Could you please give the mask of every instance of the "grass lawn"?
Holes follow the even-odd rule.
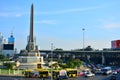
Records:
[[[4,75],[15,74],[21,74],[22,72],[22,70],[14,70],[4,69],[0,69],[0,74],[6,74]]]

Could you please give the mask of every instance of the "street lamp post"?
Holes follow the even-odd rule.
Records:
[[[83,28],[82,27],[83,35],[83,52],[84,50],[84,44],[85,46],[84,41],[84,33],[85,29]]]
[[[53,59],[53,43],[51,43],[51,80],[53,80],[53,75],[52,77],[53,73],[53,69],[52,65]]]
[[[102,64],[103,66],[105,62],[105,58],[102,50]]]

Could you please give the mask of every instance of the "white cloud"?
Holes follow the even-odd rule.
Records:
[[[48,24],[56,24],[58,23],[54,20],[42,20],[40,21],[35,21],[35,23]]]
[[[61,10],[48,12],[37,12],[37,14],[61,14],[74,12],[79,12],[91,10],[97,9],[102,7],[89,7],[87,8],[81,8],[69,9]]]
[[[22,13],[12,12],[1,12],[0,15],[0,17],[21,17],[22,15]]]
[[[107,28],[108,29],[112,29],[119,28],[120,27],[120,23],[112,22],[114,23],[108,23],[103,25],[103,27]]]
[[[21,17],[23,15],[19,13],[14,16],[18,17]]]
[[[40,12],[35,11],[35,15],[45,14],[49,15],[50,14],[54,15],[55,14],[62,14],[66,13],[79,12],[85,11],[94,10],[102,7],[88,7],[86,8],[81,8],[67,9],[63,10],[53,11],[47,12],[49,11],[44,12],[40,11]],[[18,12],[12,11],[14,12],[0,12],[0,17],[21,17],[22,15],[26,15],[30,14],[28,10],[28,12]]]
[[[105,29],[115,29],[120,28],[120,23],[117,19],[119,18],[112,16],[108,17],[110,18],[106,18],[98,19],[98,22],[101,24],[99,25]]]

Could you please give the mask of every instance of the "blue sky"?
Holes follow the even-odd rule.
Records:
[[[113,40],[120,39],[120,34],[119,29],[120,31],[120,1],[118,0],[0,0],[0,27],[1,25],[0,31],[3,35],[5,39],[6,38],[10,36],[11,31],[13,31],[15,39],[15,47],[19,49],[17,50],[23,49],[26,47],[27,41],[27,36],[29,35],[30,19],[30,9],[32,2],[34,5],[34,31],[36,38],[36,42],[40,49],[50,49],[50,44],[53,43],[56,48],[63,48],[64,50],[68,50],[82,48],[83,46],[83,33],[82,28],[85,28],[85,47],[89,45],[91,45],[92,48],[97,49],[107,48],[111,48],[111,41]]]

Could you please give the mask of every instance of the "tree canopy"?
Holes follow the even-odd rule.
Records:
[[[63,51],[63,49],[61,48],[57,48],[53,50],[58,50]]]
[[[5,58],[6,57],[2,54],[0,54],[0,59],[2,62]]]
[[[81,61],[78,59],[72,59],[67,62],[67,66],[70,68],[79,67],[82,65],[82,61]]]
[[[88,46],[83,50],[88,51],[92,51],[93,49],[93,47],[92,49],[90,45]]]

